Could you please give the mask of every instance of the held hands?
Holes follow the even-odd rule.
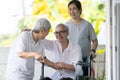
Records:
[[[55,62],[55,69],[65,69],[65,63],[61,62],[57,62],[56,64]]]

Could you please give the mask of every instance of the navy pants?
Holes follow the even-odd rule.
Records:
[[[88,67],[86,66],[82,66],[83,74],[83,76],[88,76]],[[84,57],[82,58],[83,62],[88,62],[88,57]]]

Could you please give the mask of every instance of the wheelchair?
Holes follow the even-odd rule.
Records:
[[[91,61],[95,62],[92,57],[92,54],[90,57],[90,61],[88,62],[87,62],[77,61],[79,62],[75,65],[80,66],[87,66],[88,68],[88,76],[78,75],[76,75],[76,80],[97,80],[95,78],[91,77]]]

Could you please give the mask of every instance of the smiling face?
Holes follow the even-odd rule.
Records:
[[[67,31],[64,26],[60,25],[58,25],[55,30],[54,35],[55,33],[56,38],[59,42],[63,42],[67,40],[68,33],[68,29]]]
[[[81,14],[81,10],[77,8],[76,4],[75,3],[71,3],[73,4],[70,4],[68,8],[69,8],[69,13],[72,19],[74,19],[79,18]]]

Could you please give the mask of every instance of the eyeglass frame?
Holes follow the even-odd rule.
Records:
[[[64,30],[62,31],[58,31],[60,32],[55,31],[54,33],[55,35],[59,34],[63,34],[69,30]]]

